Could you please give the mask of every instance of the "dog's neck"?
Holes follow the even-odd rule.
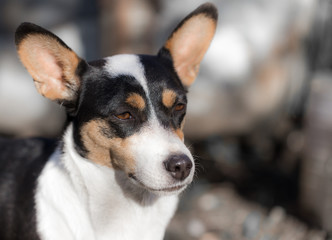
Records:
[[[136,234],[144,234],[146,239],[159,239],[152,236],[163,236],[166,226],[174,212],[177,204],[177,196],[158,196],[139,187],[135,186],[123,172],[112,169],[105,166],[101,166],[81,157],[74,149],[72,130],[72,126],[68,126],[64,136],[62,149],[59,147],[45,168],[39,182],[37,197],[37,210],[42,211],[38,217],[38,222],[44,225],[43,221],[52,219],[51,214],[55,213],[54,221],[60,217],[65,221],[68,225],[64,231],[75,232],[78,225],[82,225],[79,231],[84,232],[88,235],[93,236],[97,239],[102,239],[107,236],[112,232],[112,236],[116,236],[116,232],[129,234],[128,239],[134,239]],[[55,204],[54,209],[46,210],[42,208],[43,204],[51,201]],[[55,200],[63,195],[63,201]],[[50,192],[50,184],[55,184]],[[157,218],[159,226],[154,223]],[[69,224],[75,222],[75,227]],[[127,239],[119,237],[113,239]],[[42,217],[48,214],[48,218]],[[153,224],[153,232],[150,224]],[[64,210],[69,212],[60,212]],[[48,225],[52,225],[52,221]]]

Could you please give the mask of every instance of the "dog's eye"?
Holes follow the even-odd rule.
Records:
[[[122,120],[126,120],[133,119],[133,116],[128,112],[124,112],[124,113],[116,115],[117,118]]]
[[[175,111],[181,111],[185,108],[185,104],[180,104],[182,103],[178,104],[175,106]]]

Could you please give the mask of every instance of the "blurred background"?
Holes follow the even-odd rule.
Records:
[[[263,240],[332,239],[332,0],[216,0],[212,1],[219,9],[219,20],[216,35],[201,65],[199,77],[190,90],[188,112],[185,130],[186,141],[196,158],[197,172],[194,184],[182,194],[178,211],[169,226],[166,236],[166,240],[239,240],[244,239]],[[30,21],[49,29],[59,36],[79,55],[89,61],[119,53],[156,53],[180,20],[204,1],[200,0],[58,0],[0,0],[0,135],[14,137],[40,136],[55,137],[59,135],[65,120],[64,109],[39,96],[30,77],[18,60],[14,44],[14,31],[21,22]]]

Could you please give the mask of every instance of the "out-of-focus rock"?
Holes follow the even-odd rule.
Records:
[[[288,240],[309,240],[313,239],[322,240],[326,238],[326,232],[310,228],[300,221],[289,215],[280,207],[275,207],[270,210],[248,201],[244,199],[236,193],[231,185],[224,184],[206,185],[196,184],[197,188],[194,186],[184,193],[180,202],[180,207],[177,213],[169,225],[165,240],[173,240],[177,239],[186,240],[212,240],[216,239],[229,240],[246,240],[250,239],[257,240],[275,240],[279,239]],[[184,207],[189,204],[190,208]]]
[[[308,110],[306,114],[306,128],[305,135],[306,139],[305,144],[304,158],[302,170],[301,193],[300,198],[302,203],[313,222],[318,222],[323,228],[332,232],[332,190],[331,186],[332,180],[332,101],[332,72],[320,72],[313,77],[308,106]]]
[[[245,238],[252,239],[258,234],[260,228],[261,216],[257,212],[253,212],[249,214],[248,215],[244,221],[242,228],[242,234]]]

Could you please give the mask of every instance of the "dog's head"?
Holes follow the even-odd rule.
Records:
[[[88,63],[79,57],[55,35],[40,27],[30,23],[24,23],[16,30],[16,43],[19,56],[22,62],[33,78],[37,89],[40,94],[65,106],[72,122],[74,143],[79,154],[92,162],[122,171],[135,183],[150,191],[158,193],[172,192],[176,193],[182,190],[191,182],[194,172],[194,164],[192,156],[184,144],[183,128],[187,102],[186,95],[187,88],[191,85],[197,75],[200,63],[214,35],[216,24],[217,12],[214,6],[210,4],[204,4],[189,15],[179,24],[156,56],[140,55],[117,55]]]

